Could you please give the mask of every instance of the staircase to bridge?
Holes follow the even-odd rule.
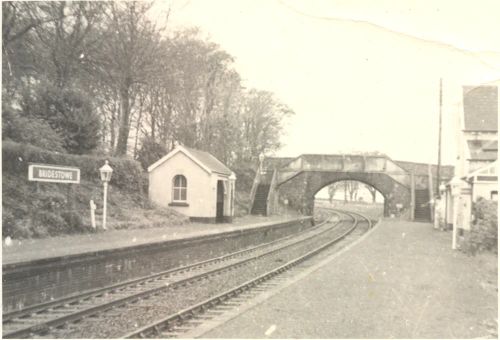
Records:
[[[429,201],[430,201],[429,190],[427,189],[422,189],[418,190],[415,190],[415,198],[414,219],[416,220],[420,220],[424,221],[429,220],[430,213],[431,213]]]
[[[431,167],[431,179],[429,179],[429,168],[428,164],[394,161],[385,155],[350,155],[344,154],[328,155],[307,154],[294,158],[266,158],[263,163],[255,179],[251,195],[252,202],[251,213],[265,215],[279,213],[280,206],[286,205],[291,208],[305,214],[311,214],[314,204],[314,195],[322,188],[337,181],[346,180],[356,180],[370,185],[379,191],[384,197],[385,204],[384,209],[384,215],[407,213],[410,219],[429,220],[431,215],[429,202],[430,198],[429,186],[430,181],[434,181],[432,188],[437,188],[436,176],[437,172],[436,166]],[[441,173],[442,180],[451,179],[453,172],[453,167],[443,166]]]
[[[252,207],[251,214],[256,215],[267,215],[267,200],[269,192],[270,186],[270,184],[265,184],[260,183],[257,187]]]

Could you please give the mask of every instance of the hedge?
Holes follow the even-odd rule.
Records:
[[[498,202],[485,199],[481,197],[473,205],[472,214],[473,212],[474,220],[471,225],[470,233],[467,234],[464,240],[464,245],[463,247],[464,251],[470,254],[474,254],[478,252],[487,251],[492,251],[497,254],[498,236],[498,217],[497,219]]]
[[[27,144],[22,144],[10,141],[3,141],[2,146],[2,170],[6,173],[10,173],[19,176],[20,173],[27,178],[28,174],[28,167],[30,163],[41,163],[59,165],[71,166],[79,168],[81,179],[92,182],[99,182],[99,169],[107,159],[110,165],[113,169],[113,174],[110,184],[130,192],[142,192],[144,187],[143,171],[139,162],[132,160],[123,158],[99,156],[87,155],[75,155],[62,153],[52,152]]]

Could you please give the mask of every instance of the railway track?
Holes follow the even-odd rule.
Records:
[[[336,237],[325,242],[319,246],[303,255],[240,285],[173,314],[163,319],[150,324],[134,331],[123,336],[125,338],[164,338],[191,337],[189,331],[203,323],[224,313],[228,310],[233,310],[237,308],[245,301],[254,297],[261,292],[271,289],[282,282],[287,279],[286,274],[290,275],[295,275],[294,270],[306,261],[326,249],[342,240],[356,229],[361,222],[360,220],[367,224],[367,229],[372,228],[372,221],[364,216],[360,214],[343,211],[342,213],[352,217],[352,225]]]
[[[87,318],[98,316],[103,313],[112,312],[121,307],[161,294],[167,290],[171,291],[179,287],[185,287],[197,281],[205,280],[210,277],[246,264],[284,249],[312,239],[330,231],[335,226],[328,226],[326,221],[297,234],[289,236],[278,240],[216,258],[159,273],[63,299],[38,305],[3,315],[3,338],[30,338],[41,336],[57,335],[58,331],[65,328],[71,328],[75,323]]]

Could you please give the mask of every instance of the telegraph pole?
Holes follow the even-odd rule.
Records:
[[[440,187],[440,179],[441,157],[441,150],[442,128],[442,78],[440,78],[440,82],[439,101],[439,115],[438,146],[438,153],[437,174],[437,186],[436,184],[437,192],[437,197],[440,198],[439,185]]]

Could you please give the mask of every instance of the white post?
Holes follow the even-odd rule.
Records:
[[[91,220],[91,225],[93,229],[96,229],[95,212],[96,206],[93,200],[90,200],[90,204]]]
[[[459,214],[458,212],[459,206],[459,201],[461,185],[461,182],[459,178],[455,176],[450,182],[451,186],[451,193],[453,201],[453,221],[452,244],[452,249],[456,249],[457,247],[457,234]]]
[[[107,206],[107,189],[108,183],[105,181],[103,184],[104,188],[103,207],[103,222],[102,224],[103,230],[107,230],[106,225]]]
[[[440,220],[439,216],[441,215],[441,206],[442,204],[441,199],[443,198],[437,198],[435,199],[434,212],[434,229],[439,229]]]
[[[459,195],[457,195],[453,197],[453,222],[452,241],[452,248],[454,251],[457,247],[457,234],[458,214],[458,199]]]

